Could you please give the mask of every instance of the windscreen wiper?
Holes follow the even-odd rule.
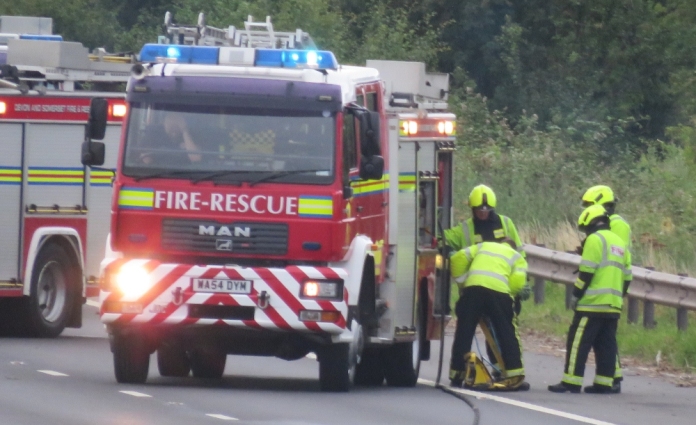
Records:
[[[229,175],[243,174],[254,173],[258,173],[258,171],[238,170],[220,170],[222,171],[217,171],[205,174],[197,178],[190,180],[194,184],[207,180],[213,180],[217,178],[222,177]],[[241,184],[241,182],[233,182],[236,183]]]
[[[183,176],[200,173],[200,171],[186,170],[180,170],[176,171],[172,170],[166,171],[160,171],[135,177],[134,180],[137,182],[144,180],[163,177],[176,177]]]
[[[249,183],[250,188],[251,187],[259,183],[290,175],[306,173],[312,173],[324,172],[329,173],[329,170],[313,169],[308,170],[293,170],[283,171],[267,175]]]

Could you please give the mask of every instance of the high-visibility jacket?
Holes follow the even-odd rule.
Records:
[[[469,218],[457,226],[450,229],[445,230],[445,237],[447,244],[455,250],[460,250],[478,243],[485,242],[493,242],[491,241],[484,241],[481,235],[476,233],[473,218]],[[512,220],[506,216],[498,214],[502,228],[494,230],[494,237],[500,239],[507,237],[513,240],[517,246],[517,250],[524,255],[522,248],[522,243],[515,226]]]
[[[585,241],[579,271],[594,274],[583,295],[578,301],[576,311],[610,313],[621,313],[623,301],[623,282],[632,279],[631,266],[631,255],[622,238],[610,230],[600,230],[589,235]],[[575,284],[577,288],[581,289],[585,288],[586,283],[578,278]]]
[[[630,226],[627,221],[617,214],[610,215],[610,227],[611,231],[621,237],[630,252],[632,246],[631,235],[631,230]]]
[[[483,242],[458,251],[450,259],[451,274],[461,289],[471,286],[482,286],[495,291],[510,294],[514,296],[523,288],[526,282],[527,263],[523,256],[506,244],[494,242]]]

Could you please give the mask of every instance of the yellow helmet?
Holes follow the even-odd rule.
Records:
[[[608,218],[606,209],[602,205],[596,204],[588,207],[583,210],[579,217],[578,222],[578,228],[583,232],[587,230],[590,225],[592,225],[595,220],[602,217],[606,218],[608,223]]]
[[[496,208],[496,198],[495,194],[491,188],[485,185],[477,185],[471,192],[469,198],[469,205],[471,208],[492,209]]]
[[[615,203],[616,199],[613,192],[611,188],[605,185],[598,185],[590,188],[585,192],[581,199],[584,207],[588,207],[596,204],[603,205],[609,203]]]

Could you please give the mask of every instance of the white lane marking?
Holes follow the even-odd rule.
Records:
[[[494,395],[470,390],[455,388],[448,388],[454,391],[462,394],[474,397],[477,399],[484,399],[512,405],[518,407],[564,418],[592,425],[616,425],[616,424],[590,418],[545,407]],[[431,386],[435,386],[435,382],[423,379],[418,379],[419,383]]]
[[[85,301],[88,306],[99,308],[100,307],[100,303],[101,302],[89,299]]]
[[[240,419],[220,414],[206,414],[206,416],[207,416],[218,419],[230,421],[236,421]]]
[[[136,397],[153,397],[150,395],[134,391],[119,391],[119,392],[124,394],[129,395]]]
[[[315,353],[308,353],[305,357],[312,360],[317,360],[317,357]]]
[[[66,377],[70,375],[68,375],[60,372],[49,370],[37,370],[37,372],[43,373],[51,376],[62,377]]]

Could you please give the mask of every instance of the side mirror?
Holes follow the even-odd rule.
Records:
[[[382,179],[384,171],[384,160],[382,156],[377,155],[373,155],[368,157],[362,156],[360,164],[360,170],[359,175],[361,179],[368,180],[378,180]]]
[[[81,161],[83,165],[88,166],[100,166],[104,164],[105,158],[105,144],[102,142],[92,142],[90,139],[82,143],[81,156]]]
[[[108,103],[106,99],[102,98],[93,98],[91,101],[89,119],[86,132],[86,138],[97,140],[101,140],[104,138],[106,129],[108,112]]]
[[[360,125],[361,154],[368,157],[376,155],[381,155],[380,116],[378,112],[368,111],[370,112],[364,112],[358,115],[358,118]]]

